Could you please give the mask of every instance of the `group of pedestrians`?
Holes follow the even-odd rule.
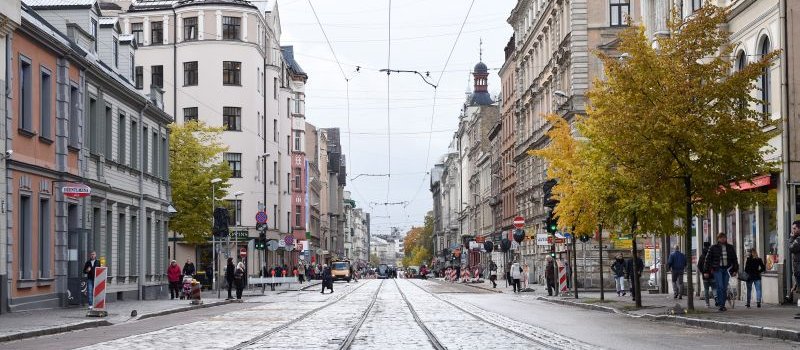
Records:
[[[616,255],[614,260],[610,266],[613,278],[615,282],[615,288],[618,296],[621,297],[626,296],[629,291],[634,302],[636,300],[635,285],[635,279],[641,279],[644,267],[644,263],[640,257],[632,258],[626,260],[621,253]],[[626,281],[628,282],[629,288],[625,288]]]

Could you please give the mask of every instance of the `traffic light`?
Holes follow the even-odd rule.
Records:
[[[255,239],[255,243],[254,245],[256,250],[264,250],[266,245],[264,240],[260,239]]]
[[[550,250],[550,258],[551,256],[554,260],[556,257],[556,251],[555,244],[552,244]]]
[[[557,180],[551,179],[546,181],[543,185],[543,200],[544,206],[552,209],[556,206],[559,201],[552,196],[552,191],[553,187],[557,184]]]
[[[545,221],[545,226],[546,232],[552,235],[554,235],[557,231],[558,226],[557,222],[557,218],[554,216],[553,211],[549,212],[547,217]]]

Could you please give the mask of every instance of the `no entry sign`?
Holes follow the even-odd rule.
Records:
[[[515,228],[519,229],[523,228],[525,224],[525,220],[524,217],[520,216],[518,216],[514,218],[513,224]]]

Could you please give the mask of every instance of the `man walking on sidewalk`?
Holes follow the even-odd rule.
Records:
[[[739,266],[735,248],[733,245],[727,243],[727,236],[724,232],[717,235],[717,243],[710,248],[705,262],[704,277],[710,272],[713,274],[716,286],[716,303],[720,311],[727,311],[725,305],[727,294],[729,281],[731,277],[735,277],[738,271]]]
[[[556,278],[555,273],[556,269],[555,265],[555,261],[552,257],[548,256],[546,260],[545,277],[547,286],[548,296],[552,296],[555,289],[556,296],[558,293],[558,289],[556,286]]]
[[[522,292],[521,291],[520,281],[522,273],[522,269],[519,263],[515,260],[511,266],[510,275],[511,276],[514,293]]]
[[[92,251],[89,255],[89,258],[86,262],[84,266],[84,273],[86,274],[87,284],[88,308],[91,310],[93,307],[93,294],[94,286],[95,268],[100,266],[100,262],[96,258],[96,252]]]
[[[786,300],[790,303],[800,283],[800,221],[794,221],[791,228],[791,235],[789,241],[789,250],[792,256],[791,260],[792,274],[793,274],[795,283],[788,296],[786,296]],[[800,314],[794,316],[795,319],[800,319]]]
[[[632,257],[626,261],[626,275],[629,281],[630,285],[630,291],[632,295],[632,300],[635,301],[636,299],[636,282],[637,278],[640,282],[644,266],[643,262],[641,258],[637,256],[636,258]]]
[[[672,275],[672,280],[674,292],[674,299],[682,299],[683,287],[683,277],[687,262],[684,254],[680,251],[680,247],[676,245],[673,252],[669,256],[667,264],[668,271],[670,271]]]

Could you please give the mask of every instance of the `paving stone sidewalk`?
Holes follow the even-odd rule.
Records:
[[[178,312],[187,311],[202,307],[212,307],[231,302],[226,300],[227,290],[221,290],[221,298],[217,298],[217,290],[202,292],[203,306],[191,305],[189,301],[176,299],[136,300],[113,301],[108,303],[108,316],[103,318],[91,317],[86,316],[87,308],[81,307],[46,309],[0,314],[0,342],[15,340],[88,328],[112,325]],[[272,291],[267,287],[264,295],[295,291],[318,284],[317,280],[310,283],[275,286],[276,291]],[[262,296],[260,288],[245,289],[244,297]],[[130,317],[133,310],[138,314],[134,317]]]
[[[671,311],[677,304],[685,310],[688,298],[676,299],[670,294],[643,294],[643,307],[637,310],[630,294],[620,298],[614,290],[606,291],[604,301],[600,301],[600,293],[596,291],[583,292],[579,290],[579,298],[575,300],[574,296],[547,296],[546,286],[533,284],[529,286],[533,291],[516,294],[525,299],[530,298],[601,311],[618,313],[628,316],[720,330],[795,341],[800,341],[800,320],[793,319],[795,315],[800,313],[800,308],[794,305],[762,304],[762,308],[757,308],[755,302],[751,302],[751,308],[745,308],[745,301],[737,300],[734,308],[728,307],[728,311],[722,312],[713,307],[713,299],[710,308],[699,298],[694,298],[695,311],[680,315],[673,315]],[[493,289],[491,283],[464,283],[470,287],[502,293],[513,294],[513,289],[502,280],[497,280],[498,287]]]

